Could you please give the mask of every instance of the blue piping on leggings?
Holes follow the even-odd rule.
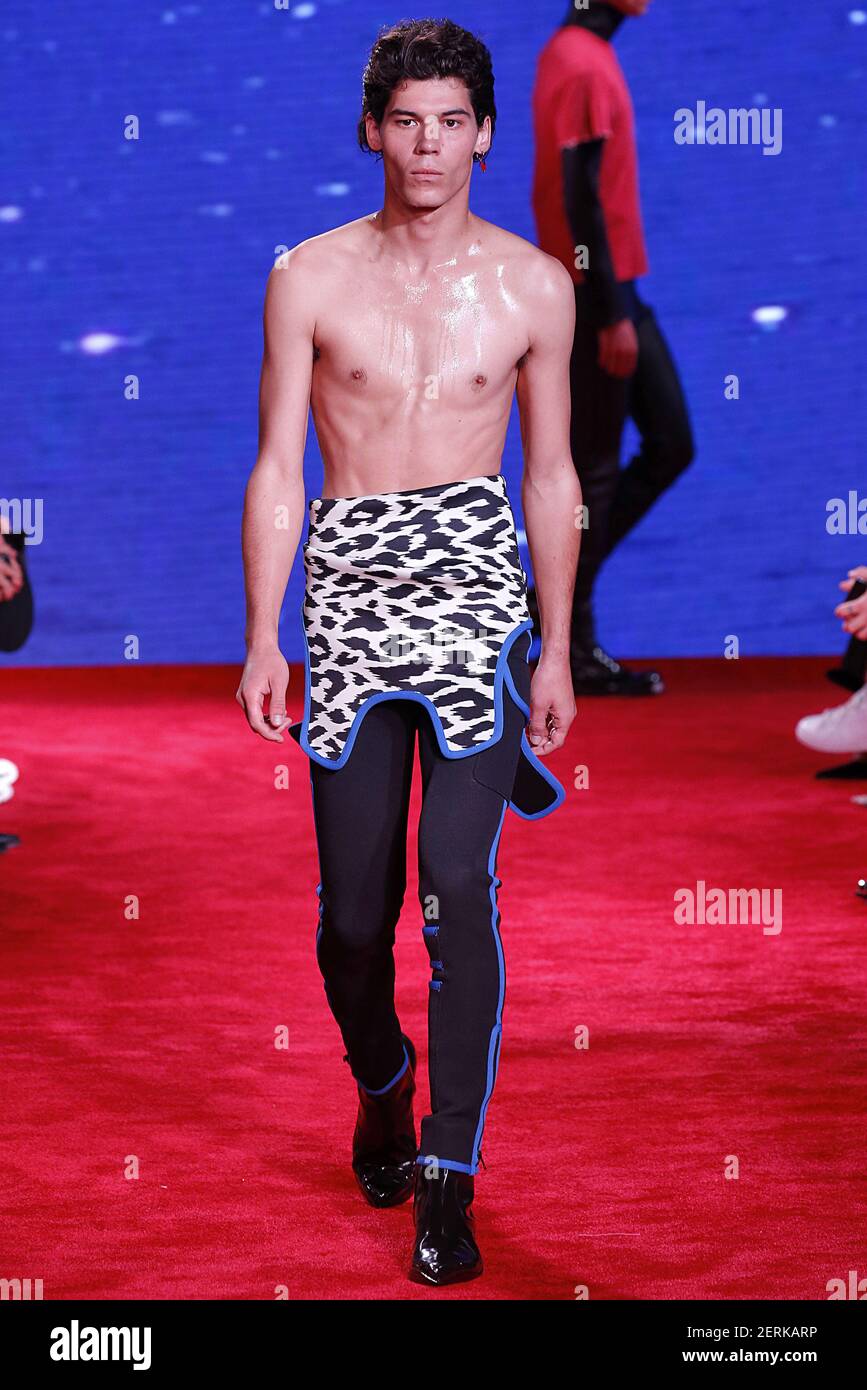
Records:
[[[477,1171],[477,1167],[448,1159],[443,1159],[434,1155],[423,1155],[419,1154],[415,1162],[420,1165],[435,1164],[438,1168],[459,1171],[473,1176]]]
[[[403,1048],[404,1056],[404,1062],[394,1077],[383,1087],[376,1089],[365,1086],[356,1078],[357,1084],[367,1093],[373,1095],[382,1095],[392,1087],[403,1075],[409,1065],[409,1057],[405,1044]]]
[[[317,925],[315,937],[315,953],[318,965],[320,963],[320,945],[323,932],[323,913],[324,907],[321,896],[322,888],[322,882],[320,881],[315,889],[318,900],[318,908]],[[327,986],[325,991],[327,996]]]
[[[490,848],[487,865],[490,880],[489,893],[492,906],[491,925],[497,952],[499,985],[496,1015],[489,1042],[487,1064],[486,1088],[472,1145],[473,1163],[467,1164],[434,1155],[419,1154],[416,1160],[418,1164],[436,1163],[440,1168],[456,1170],[471,1175],[477,1174],[480,1155],[480,1145],[487,1107],[495,1084],[498,1069],[500,1040],[502,1032],[502,1015],[505,993],[505,965],[501,939],[497,926],[497,914],[496,889],[502,883],[495,873],[496,856],[508,803],[504,800],[498,825]],[[439,928],[423,927],[424,932],[435,931]],[[431,982],[431,987],[437,987],[439,982]]]
[[[496,921],[498,913],[496,891],[501,882],[495,873],[496,856],[506,810],[506,803],[504,803],[488,859],[488,872],[491,879],[489,893],[492,906],[491,925],[497,951],[499,978],[499,990],[495,1022],[491,1032],[488,1053],[486,1092],[482,1104],[477,1128],[473,1143],[473,1173],[476,1169],[487,1107],[495,1084],[499,1059],[499,1048],[502,1030],[502,1015],[505,993],[505,965],[502,944]]]

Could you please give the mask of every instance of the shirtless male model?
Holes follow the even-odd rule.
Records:
[[[497,1073],[505,987],[495,861],[506,809],[536,820],[558,807],[566,793],[541,760],[562,745],[576,711],[568,663],[571,603],[580,539],[581,490],[570,454],[569,365],[575,314],[572,280],[557,259],[468,211],[473,162],[484,166],[496,120],[490,53],[476,37],[450,22],[426,19],[398,24],[379,35],[365,69],[358,143],[382,157],[385,185],[382,209],[296,245],[271,271],[266,291],[258,457],[247,487],[243,522],[248,654],[238,694],[251,728],[267,740],[284,741],[288,668],[278,646],[278,617],[306,514],[304,717],[288,731],[308,756],[319,861],[317,959],[359,1095],[351,1165],[366,1201],[382,1208],[414,1197],[415,1238],[409,1277],[436,1286],[482,1273],[471,1207],[485,1116]],[[408,805],[417,737],[423,796],[418,835],[420,926],[430,959],[428,1049],[431,1106],[417,1141],[413,1112],[417,1052],[395,1014],[393,945],[406,886]],[[499,467],[513,398],[517,389],[524,451],[522,504],[541,613],[542,652],[531,680],[527,659],[532,628],[513,515]],[[302,466],[310,408],[325,468],[323,494],[306,506]]]

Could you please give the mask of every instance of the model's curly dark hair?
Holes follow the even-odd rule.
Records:
[[[493,73],[491,55],[486,45],[472,33],[449,20],[427,18],[401,22],[383,29],[373,46],[363,75],[362,90],[362,112],[358,125],[358,141],[361,148],[370,153],[365,126],[365,115],[370,113],[380,125],[392,92],[403,81],[450,77],[458,78],[466,84],[478,125],[489,115],[491,119],[491,142],[496,121]]]

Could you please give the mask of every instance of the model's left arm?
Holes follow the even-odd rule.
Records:
[[[570,392],[569,369],[575,326],[574,284],[567,270],[556,259],[539,252],[525,283],[530,319],[530,343],[519,370],[517,390],[524,458],[522,505],[539,609],[542,637],[542,651],[531,685],[531,715],[527,737],[537,754],[543,755],[562,745],[576,712],[569,661],[572,601],[581,535],[579,511],[583,496],[570,451]]]

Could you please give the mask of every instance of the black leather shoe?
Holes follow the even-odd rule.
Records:
[[[436,1177],[426,1177],[424,1164],[416,1163],[414,1199],[414,1214],[416,1233],[409,1278],[414,1282],[438,1286],[470,1280],[483,1274],[482,1258],[474,1237],[474,1218],[471,1207],[474,1196],[474,1177],[456,1170],[438,1168]]]
[[[385,1094],[375,1095],[358,1086],[359,1108],[353,1139],[353,1170],[362,1193],[372,1206],[380,1208],[395,1206],[407,1200],[412,1195],[418,1150],[413,1111],[413,1098],[415,1091],[416,1050],[408,1037],[402,1035],[410,1062],[398,1081]]]
[[[633,672],[611,657],[604,649],[597,645],[589,653],[573,651],[570,657],[573,690],[576,695],[654,695],[663,693],[665,688],[661,677],[657,671]]]

